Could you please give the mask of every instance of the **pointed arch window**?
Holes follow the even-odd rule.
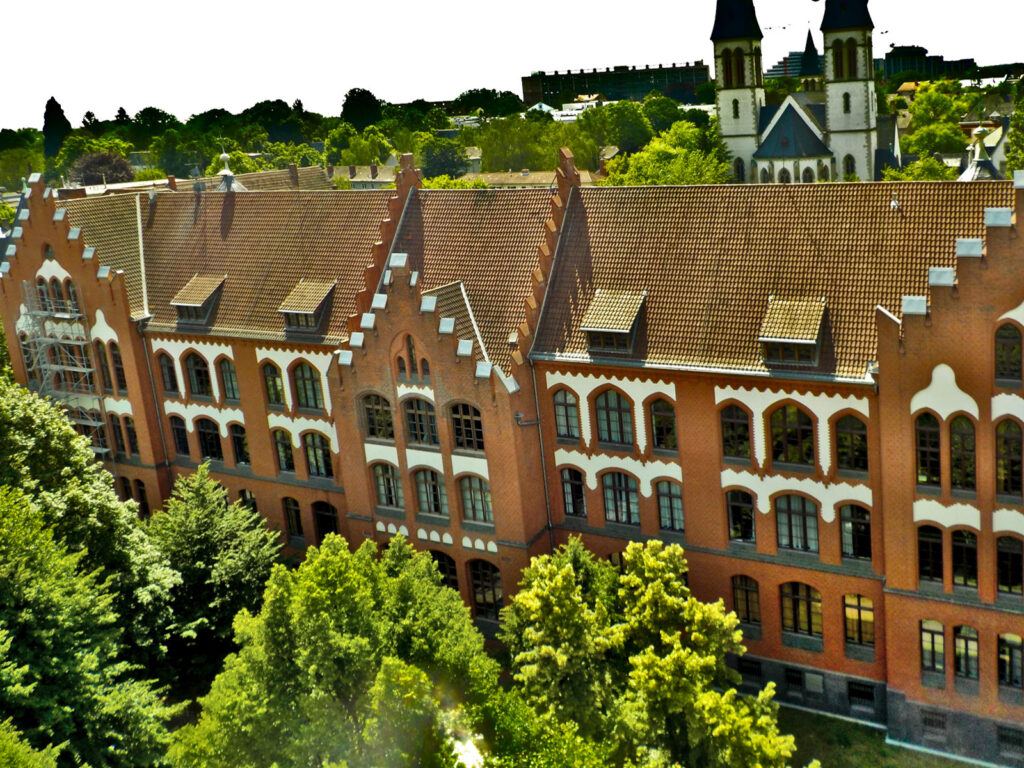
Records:
[[[849,38],[846,44],[846,78],[852,80],[858,78],[858,47],[855,39]]]
[[[246,465],[250,464],[250,458],[248,442],[245,427],[238,424],[232,424],[230,428],[231,442],[236,465]]]
[[[726,49],[722,52],[721,61],[721,65],[723,76],[723,88],[728,89],[733,87],[733,75],[732,71],[733,59],[731,49]]]
[[[597,421],[598,441],[605,443],[631,446],[634,442],[632,420],[632,405],[625,397],[615,390],[606,390],[595,399],[595,408]]]
[[[836,440],[837,468],[843,470],[866,472],[868,468],[867,433],[866,424],[859,418],[853,415],[848,415],[838,419],[835,426]]]
[[[917,471],[917,484],[922,485],[939,486],[941,482],[940,426],[938,420],[933,414],[926,412],[918,416],[915,422],[916,461]]]
[[[765,184],[771,183],[771,177],[767,168],[762,168],[760,171],[760,183]]]
[[[191,397],[209,397],[212,393],[212,387],[210,373],[207,362],[202,357],[195,353],[191,353],[186,360],[186,367],[189,379],[190,393]]]
[[[996,487],[997,495],[1012,497],[1016,500],[1022,495],[1022,454],[1024,450],[1022,443],[1022,432],[1020,424],[1012,419],[1004,419],[997,424],[996,431]]]
[[[165,353],[161,353],[158,358],[159,367],[161,372],[162,383],[166,394],[178,395],[178,384],[176,372],[174,364],[170,356]]]
[[[223,396],[227,400],[231,400],[235,401],[239,400],[239,393],[236,369],[232,361],[226,358],[220,360],[219,367]]]
[[[499,569],[487,561],[473,560],[469,564],[475,618],[481,619],[498,620],[503,601],[501,578]]]
[[[840,509],[842,555],[847,558],[871,560],[871,540],[870,511],[858,505],[843,505]]]
[[[726,502],[728,518],[730,541],[749,542],[755,542],[755,525],[753,497],[745,491],[733,490],[726,493]]]
[[[973,491],[976,486],[975,451],[975,431],[973,423],[968,417],[962,415],[953,419],[950,425],[950,465],[951,487],[958,490]]]
[[[773,452],[773,462],[813,468],[815,462],[814,437],[814,427],[812,419],[803,409],[792,403],[780,407],[773,411],[770,418],[771,433]]]
[[[180,416],[170,416],[169,421],[176,455],[186,459],[190,457],[190,449],[185,421]]]
[[[1004,324],[998,328],[995,337],[995,379],[1008,382],[1013,386],[1019,386],[1022,378],[1022,339],[1020,330],[1013,324]]]
[[[305,541],[303,531],[300,505],[296,499],[289,497],[282,498],[282,505],[285,518],[286,530],[289,537],[289,545],[297,548],[301,548],[305,547]]]
[[[219,461],[223,461],[223,455],[219,431],[217,425],[212,420],[203,418],[196,421],[196,430],[198,435],[199,441],[200,452],[203,459],[210,459]]]
[[[735,82],[736,87],[744,87],[746,79],[745,74],[745,57],[743,49],[737,48],[733,53]]]
[[[366,426],[367,436],[372,438],[388,440],[394,440],[394,427],[392,410],[389,400],[377,394],[371,394],[363,397],[363,408]]]
[[[723,456],[731,458],[750,459],[750,423],[749,414],[742,407],[733,404],[723,408],[721,412],[721,422],[723,449]]]
[[[580,438],[578,404],[575,394],[565,389],[560,389],[555,393],[553,398],[555,415],[556,434],[559,438],[576,439]]]
[[[637,481],[632,477],[621,472],[610,471],[602,475],[602,485],[606,520],[611,522],[634,525],[639,525],[639,510]]]
[[[843,110],[844,114],[851,114],[851,95],[847,92],[843,92],[842,98]]]
[[[118,344],[115,342],[110,342],[110,351],[113,370],[118,393],[124,395],[127,391],[127,384],[124,366]]]
[[[852,177],[856,176],[856,162],[854,156],[847,154],[844,159],[844,175],[847,177]]]
[[[650,405],[650,413],[653,447],[658,450],[675,451],[679,448],[676,430],[676,414],[674,405],[665,399],[658,399]]]
[[[131,416],[124,416],[124,425],[128,449],[133,455],[138,456],[139,452],[139,446],[134,421]]]
[[[735,182],[742,183],[746,182],[745,166],[744,159],[737,157],[734,161],[734,165],[733,169]]]
[[[806,168],[802,171],[801,182],[807,184],[814,183],[814,171],[810,168]]]
[[[846,76],[845,58],[844,53],[845,46],[842,41],[836,40],[833,45],[833,76],[835,80],[843,80]]]
[[[284,392],[283,381],[280,369],[274,363],[265,363],[262,369],[267,400],[270,406],[283,406],[285,402],[284,397]]]
[[[404,508],[404,499],[401,484],[397,469],[393,465],[382,463],[373,464],[373,473],[377,496],[377,503],[381,506],[395,508]]]
[[[437,566],[438,571],[441,575],[442,584],[456,591],[460,590],[459,589],[458,568],[455,560],[445,553],[434,550],[429,551]]]
[[[561,472],[564,508],[566,516],[581,517],[586,517],[584,482],[583,474],[578,470],[573,468],[563,468]]]
[[[292,376],[297,406],[303,408],[319,410],[323,409],[323,396],[319,373],[307,363],[302,362],[293,369]]]
[[[329,441],[325,436],[317,432],[310,432],[303,435],[302,439],[305,451],[308,472],[311,477],[317,477],[328,478],[333,477],[333,468]]]
[[[941,530],[937,527],[925,525],[918,528],[918,568],[920,581],[932,581],[941,583],[943,579],[943,543]]]
[[[294,459],[294,454],[292,440],[290,433],[285,430],[278,429],[273,431],[272,435],[277,463],[279,471],[284,472],[294,472],[295,468]]]
[[[732,99],[732,115],[733,119],[738,120],[740,116],[740,108],[738,99]]]

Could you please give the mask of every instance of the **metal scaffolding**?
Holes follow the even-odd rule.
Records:
[[[96,373],[84,313],[74,292],[69,289],[67,296],[54,280],[50,286],[41,280],[36,284],[26,281],[22,283],[22,300],[25,308],[18,329],[27,369],[28,387],[41,395],[49,397],[64,407],[76,430],[90,440],[94,454],[102,458],[109,454],[104,403],[97,387]]]

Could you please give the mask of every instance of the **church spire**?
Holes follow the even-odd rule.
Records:
[[[801,61],[801,76],[813,76],[822,74],[819,54],[817,50],[810,30],[808,30],[805,48]]]
[[[763,36],[757,20],[756,14],[752,0],[717,0],[716,16],[711,36],[712,41],[736,39],[755,39],[760,40]]]
[[[868,8],[868,0],[826,0],[824,15],[821,27],[823,32],[853,29],[873,29],[873,23]]]

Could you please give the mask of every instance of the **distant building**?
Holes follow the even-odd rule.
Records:
[[[697,89],[710,81],[709,67],[701,60],[692,63],[638,67],[620,66],[602,69],[537,72],[522,78],[523,99],[528,105],[539,102],[561,103],[565,94],[600,94],[607,100],[640,100],[654,89],[677,100],[686,102],[695,100]]]
[[[928,55],[927,49],[919,46],[896,46],[886,53],[884,60],[884,73],[887,78],[902,72],[915,72],[925,77],[939,79],[960,79],[978,68],[974,58],[946,61],[942,55]]]

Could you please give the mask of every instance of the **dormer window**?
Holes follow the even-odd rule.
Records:
[[[321,326],[328,300],[336,283],[302,279],[278,308],[278,312],[282,314],[286,331],[301,333],[317,333]]]
[[[789,299],[770,296],[766,313],[760,329],[758,340],[761,345],[763,362],[767,365],[817,366],[819,357],[819,344],[826,306],[825,298]]]
[[[602,353],[627,354],[633,350],[636,333],[646,296],[646,291],[640,293],[598,289],[582,319],[581,330],[587,334],[588,346],[591,352]]]
[[[226,275],[214,276],[197,274],[177,293],[170,303],[177,310],[179,323],[193,325],[204,325],[208,324],[221,291]]]

